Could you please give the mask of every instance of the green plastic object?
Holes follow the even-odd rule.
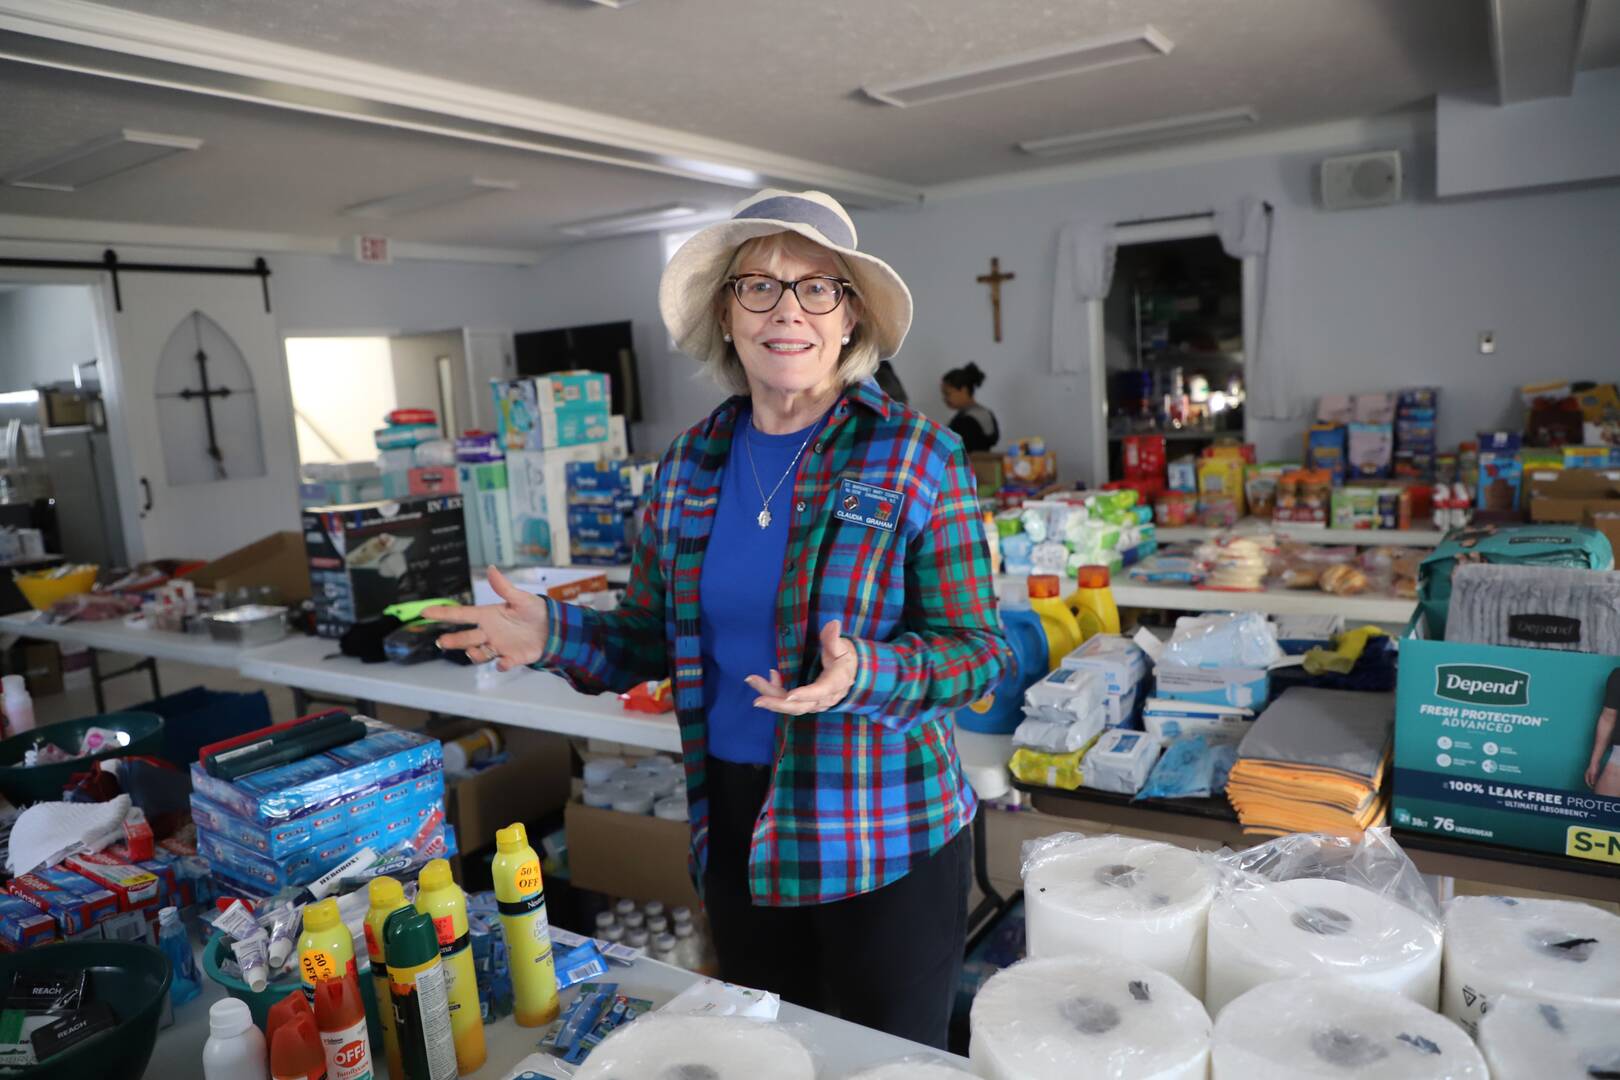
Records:
[[[401,623],[408,623],[421,619],[424,609],[435,606],[456,606],[459,602],[453,598],[440,598],[403,602],[384,608],[384,614],[399,619]]]
[[[10,986],[18,972],[85,970],[88,974],[90,999],[108,1004],[119,1021],[115,1027],[74,1045],[34,1067],[7,1074],[8,1078],[39,1080],[102,1080],[113,1077],[139,1080],[145,1070],[155,1044],[162,1008],[172,977],[169,961],[159,949],[142,943],[103,941],[61,943],[0,955],[0,985]]]
[[[147,712],[119,712],[45,725],[0,741],[0,792],[15,805],[61,800],[64,785],[74,773],[89,771],[91,763],[122,756],[156,755],[161,751],[163,736],[163,719],[156,714]],[[124,732],[129,736],[128,744],[70,761],[31,767],[23,765],[26,751],[42,741],[77,754],[85,732],[92,727]]]

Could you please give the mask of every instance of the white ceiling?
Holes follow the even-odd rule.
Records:
[[[1255,107],[1263,130],[1383,113],[1493,81],[1485,0],[1055,0],[645,0],[618,10],[581,0],[395,0],[386,5],[338,0],[112,0],[116,7],[737,143],[920,188],[1051,165],[1012,149],[1020,141],[1237,106]],[[529,249],[558,241],[555,224],[683,199],[721,208],[736,200],[737,189],[666,176],[0,61],[0,173],[123,126],[203,137],[207,146],[67,195],[0,187],[0,213],[324,235],[358,232],[339,207],[451,178],[476,175],[517,181],[521,189],[389,221],[381,230],[401,240]],[[909,109],[876,105],[858,87],[914,77],[1151,23],[1175,43],[1169,56]],[[1620,2],[1593,4],[1580,59],[1583,68],[1620,65]],[[13,33],[5,44],[26,53],[28,41]]]

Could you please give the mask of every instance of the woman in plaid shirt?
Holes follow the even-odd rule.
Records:
[[[897,352],[911,321],[911,295],[892,267],[857,249],[854,225],[839,203],[822,193],[765,190],[686,242],[667,267],[660,289],[661,312],[675,341],[734,395],[673,443],[661,461],[622,606],[609,614],[528,595],[491,570],[500,606],[434,609],[430,617],[476,625],[441,641],[505,668],[529,663],[557,671],[583,692],[622,691],[647,680],[671,678],[682,737],[695,868],[713,929],[723,978],[941,1048],[962,958],[971,860],[968,829],[977,807],[953,746],[952,714],[997,684],[1011,655],[1001,635],[974,476],[956,435],[886,396],[870,378],[880,360]]]

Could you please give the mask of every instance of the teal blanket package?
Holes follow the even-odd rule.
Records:
[[[1431,638],[1444,638],[1452,591],[1452,574],[1458,563],[1473,563],[1596,570],[1613,570],[1614,552],[1607,538],[1599,530],[1572,525],[1536,524],[1528,525],[1475,525],[1451,532],[1421,564],[1419,572],[1419,609]]]

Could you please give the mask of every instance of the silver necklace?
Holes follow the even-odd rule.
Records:
[[[751,440],[747,431],[744,432],[744,445],[762,502],[762,509],[756,517],[756,522],[761,530],[768,528],[773,520],[769,507],[771,501],[787,478],[793,471],[799,458],[815,433],[817,425],[812,425],[810,432],[801,444],[783,475],[767,495],[760,479],[751,446]],[[752,430],[751,420],[748,428]]]

